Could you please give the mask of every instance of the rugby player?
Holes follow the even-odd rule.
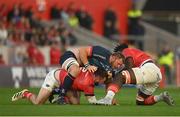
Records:
[[[118,52],[112,54],[110,51],[100,46],[85,46],[87,47],[82,47],[71,49],[65,52],[62,56],[60,60],[60,65],[61,65],[63,69],[67,70],[68,72],[65,77],[66,77],[62,85],[60,92],[60,101],[63,105],[64,103],[64,97],[68,89],[70,89],[73,83],[73,80],[79,75],[80,71],[80,66],[84,66],[89,72],[95,72],[97,69],[97,66],[92,65],[89,63],[88,59],[92,59],[91,58],[95,59],[101,63],[103,64],[99,66],[98,67],[102,68],[101,67],[107,71],[112,71],[112,69],[120,67],[123,62],[123,56]]]
[[[113,50],[116,52],[121,52],[125,57],[125,68],[121,72],[117,73],[113,79],[113,81],[108,87],[108,91],[106,95],[103,99],[98,100],[97,104],[106,104],[110,105],[112,104],[112,100],[116,92],[118,92],[122,85],[123,84],[133,84],[137,85],[138,91],[136,98],[136,104],[139,105],[152,105],[157,103],[158,102],[163,101],[169,105],[174,105],[174,101],[167,91],[160,93],[162,94],[157,95],[153,95],[153,94],[158,87],[160,82],[162,78],[162,75],[160,70],[155,64],[151,57],[144,52],[138,49],[132,48],[127,48],[129,47],[125,44],[121,45],[119,45]]]
[[[43,104],[47,101],[53,90],[63,84],[63,83],[66,78],[66,76],[68,73],[66,70],[62,69],[56,69],[51,71],[46,75],[46,77],[38,95],[36,95],[28,90],[26,89],[14,94],[12,97],[12,101],[16,101],[24,98],[36,105]],[[95,104],[96,102],[96,98],[94,94],[94,84],[95,82],[102,83],[106,80],[107,76],[107,72],[106,72],[103,70],[98,69],[94,74],[88,71],[84,68],[80,68],[80,72],[78,76],[74,81],[73,86],[72,84],[72,89],[78,91],[83,91],[87,99],[90,104]],[[67,91],[67,98],[69,94],[69,100],[71,104],[79,104],[79,100],[78,102],[75,98],[77,97],[73,97],[71,90],[69,93]]]

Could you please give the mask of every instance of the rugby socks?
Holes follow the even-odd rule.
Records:
[[[155,96],[150,96],[144,100],[144,104],[147,105],[152,105],[156,103],[155,98]]]
[[[115,93],[113,91],[109,90],[106,95],[105,98],[107,98],[112,101],[115,95]]]
[[[27,91],[23,93],[23,97],[28,98],[26,99],[30,99],[30,97],[34,94],[28,91]]]
[[[68,73],[69,74],[65,77],[64,81],[63,86],[62,86],[60,91],[62,96],[65,96],[67,90],[71,88],[72,85],[75,78],[70,74]]]
[[[155,95],[154,98],[156,102],[162,101],[163,99],[163,98],[162,94],[158,95]]]

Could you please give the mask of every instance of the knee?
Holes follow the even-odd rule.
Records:
[[[145,105],[144,101],[141,101],[136,99],[136,105]]]
[[[146,95],[141,93],[140,95],[137,95],[136,100],[136,105],[153,105],[157,102],[154,101],[154,96],[150,95]]]
[[[42,105],[44,103],[41,101],[36,101],[32,103],[35,105]]]
[[[145,102],[143,101],[145,101],[143,97],[139,95],[137,95],[136,98],[136,105],[145,105]]]

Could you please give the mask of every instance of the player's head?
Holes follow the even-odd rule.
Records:
[[[119,68],[124,64],[125,58],[123,54],[120,53],[122,52],[116,52],[112,53],[112,55],[110,57],[109,61],[113,69],[114,68],[116,69]]]
[[[100,68],[98,68],[94,73],[94,77],[95,75],[94,79],[95,83],[100,83],[101,84],[105,82],[108,77],[108,73],[104,70]]]

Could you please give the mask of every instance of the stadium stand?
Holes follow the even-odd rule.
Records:
[[[145,31],[143,35],[126,35],[128,31],[127,28],[128,16],[127,18],[128,11],[131,5],[131,1],[129,0],[125,2],[124,0],[119,1],[124,3],[122,4],[117,4],[118,1],[112,0],[111,2],[107,1],[105,2],[104,7],[99,1],[95,6],[87,5],[96,1],[84,3],[84,6],[81,5],[81,0],[77,2],[73,2],[68,0],[62,5],[59,1],[55,1],[51,3],[39,3],[38,1],[34,0],[36,5],[34,6],[32,1],[28,3],[24,3],[24,1],[21,1],[13,7],[12,6],[13,3],[18,3],[18,1],[14,0],[10,4],[10,0],[5,1],[1,1],[0,10],[0,18],[2,19],[0,22],[0,47],[1,61],[7,65],[57,65],[58,61],[56,57],[55,64],[51,58],[54,58],[52,53],[54,53],[54,56],[58,56],[62,55],[64,51],[68,48],[73,46],[88,45],[101,45],[111,50],[118,43],[127,42],[131,40],[137,41],[142,43],[143,47],[141,49],[148,52],[157,60],[158,55],[167,43],[177,57],[176,50],[180,43],[179,38],[175,35],[169,32],[143,21],[143,17],[144,13],[141,17],[140,24],[144,27]],[[120,33],[117,40],[110,40],[98,34],[103,34],[103,14],[109,3],[113,6],[117,16],[117,20],[121,19],[118,25],[118,29]],[[77,18],[81,18],[80,16],[81,12],[85,12],[91,20],[87,23],[92,23],[87,26],[81,22],[79,22],[80,26],[78,26]],[[79,7],[77,15],[79,17],[72,18],[72,21],[68,21],[69,13],[74,17],[74,13],[76,8]],[[145,4],[145,2],[139,4],[135,5],[143,7]],[[136,42],[134,46],[138,47],[139,46]],[[99,8],[96,10],[92,9],[94,8]],[[100,5],[101,9],[97,6]],[[57,53],[61,53],[58,55]]]

